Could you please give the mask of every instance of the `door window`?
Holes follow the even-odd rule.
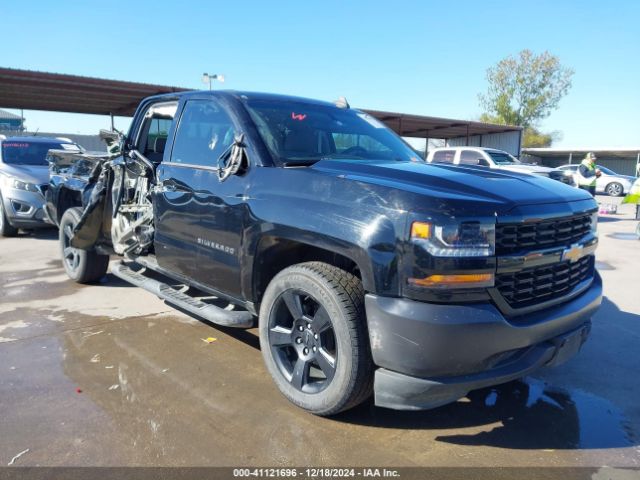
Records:
[[[170,130],[177,107],[177,102],[163,102],[152,105],[147,111],[138,136],[136,146],[137,150],[154,163],[158,163],[162,161],[169,131]]]
[[[191,100],[186,103],[180,121],[178,125],[171,157],[171,161],[176,163],[206,167],[217,167],[217,159],[232,145],[234,138],[234,126],[229,114],[214,100]]]

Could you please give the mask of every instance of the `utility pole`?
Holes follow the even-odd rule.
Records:
[[[217,80],[222,83],[224,83],[225,79],[224,75],[220,74],[213,74],[203,73],[202,78],[202,82],[209,85],[209,90],[212,90],[212,84],[213,80]]]

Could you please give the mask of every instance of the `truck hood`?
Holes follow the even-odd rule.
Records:
[[[592,198],[588,193],[548,178],[502,170],[471,166],[453,166],[415,162],[332,160],[319,160],[311,169],[338,177],[418,194],[444,201],[455,210],[456,205],[469,211],[469,202],[473,202],[474,210],[493,211],[498,214],[505,213],[517,206],[572,202],[588,200]],[[419,203],[415,208],[420,209]]]
[[[48,166],[17,165],[2,164],[0,167],[0,172],[23,181],[35,184],[45,184],[49,183],[49,171]]]

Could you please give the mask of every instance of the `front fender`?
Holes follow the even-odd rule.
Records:
[[[279,242],[291,242],[312,247],[341,255],[354,262],[359,269],[365,290],[379,295],[396,296],[400,295],[399,276],[399,256],[397,236],[399,226],[401,233],[404,229],[404,220],[393,219],[380,215],[360,221],[350,219],[336,212],[330,214],[326,213],[313,215],[313,227],[285,223],[285,218],[278,222],[252,222],[246,233],[246,241],[242,258],[242,268],[245,273],[242,277],[242,288],[246,298],[257,300],[254,278],[255,272],[255,264],[267,248]],[[289,215],[299,219],[305,217],[301,214],[297,214],[289,207]],[[269,210],[273,212],[273,204]]]

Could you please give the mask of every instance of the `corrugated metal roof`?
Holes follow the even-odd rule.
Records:
[[[0,109],[0,120],[19,120],[21,119],[20,115],[16,115],[10,112]]]
[[[548,147],[546,148],[523,148],[522,152],[526,154],[541,157],[552,157],[562,155],[577,154],[575,155],[585,154],[589,152],[593,152],[598,156],[609,156],[624,157],[637,156],[640,152],[640,147],[634,148],[587,148],[583,147],[573,148],[558,148]]]
[[[7,108],[16,108],[81,113],[132,116],[139,102],[145,97],[157,94],[184,91],[188,89],[182,88],[69,75],[5,68],[0,68],[0,106]]]
[[[397,133],[405,137],[450,139],[449,138],[463,137],[495,133],[518,131],[522,130],[521,127],[505,125],[492,124],[480,122],[409,114],[397,113],[383,111],[362,109],[386,124]]]
[[[143,98],[157,94],[188,91],[186,88],[120,81],[71,75],[5,68],[0,68],[0,105],[4,107],[79,113],[132,116],[137,106]],[[520,131],[521,127],[491,124],[472,121],[451,119],[364,109],[370,114],[383,122],[402,136],[421,138],[447,138],[516,131]]]

